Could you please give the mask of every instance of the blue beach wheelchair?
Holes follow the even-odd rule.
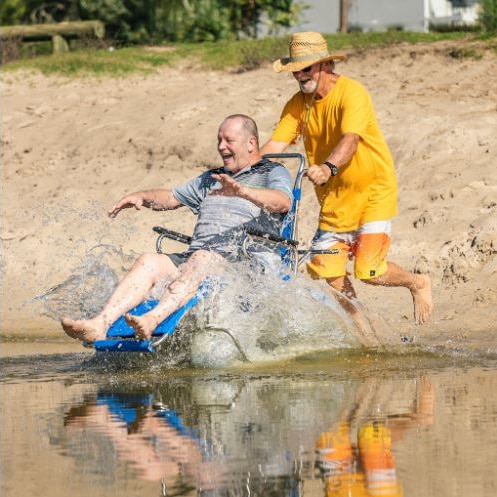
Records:
[[[197,293],[180,308],[165,319],[154,331],[151,338],[147,340],[140,340],[136,338],[134,331],[126,322],[123,315],[110,328],[107,333],[106,339],[96,341],[92,344],[96,351],[121,352],[156,352],[176,330],[183,319],[210,291],[209,281],[204,281],[199,287]],[[282,272],[282,279],[290,279],[292,273],[296,274],[300,264],[309,253],[334,253],[334,251],[318,250],[303,250],[299,249],[297,230],[298,213],[301,196],[301,185],[305,170],[305,160],[303,155],[299,153],[284,153],[280,154],[266,154],[263,158],[284,160],[289,159],[298,159],[298,165],[293,188],[293,202],[290,210],[286,216],[279,236],[272,236],[265,233],[252,230],[246,233],[247,238],[260,238],[266,243],[274,244],[280,250],[283,271]],[[162,253],[162,243],[166,238],[189,245],[191,237],[187,235],[161,227],[152,228],[158,235],[156,246],[157,252]],[[147,300],[129,312],[135,315],[140,315],[149,311],[157,304],[157,300]]]

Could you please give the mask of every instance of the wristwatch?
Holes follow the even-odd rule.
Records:
[[[326,161],[322,164],[324,164],[330,169],[331,175],[331,176],[335,176],[337,175],[339,171],[337,166],[334,164],[328,161]]]

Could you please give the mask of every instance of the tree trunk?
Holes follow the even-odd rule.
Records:
[[[351,0],[340,0],[340,22],[339,31],[342,33],[347,33],[348,31],[348,21],[349,1]]]

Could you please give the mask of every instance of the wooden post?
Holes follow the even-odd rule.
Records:
[[[348,21],[349,1],[351,0],[340,0],[340,22],[339,31],[342,33],[347,33],[348,31]]]
[[[54,35],[52,38],[52,53],[59,53],[68,52],[69,50],[69,46],[66,40],[62,36],[58,35]]]

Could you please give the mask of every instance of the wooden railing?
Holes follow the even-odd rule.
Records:
[[[4,42],[8,40],[35,41],[52,41],[52,50],[54,53],[68,51],[69,47],[68,41],[72,39],[81,38],[95,38],[102,39],[105,34],[105,29],[104,24],[100,21],[75,21],[73,22],[65,22],[50,24],[4,26],[0,27],[0,42]]]

